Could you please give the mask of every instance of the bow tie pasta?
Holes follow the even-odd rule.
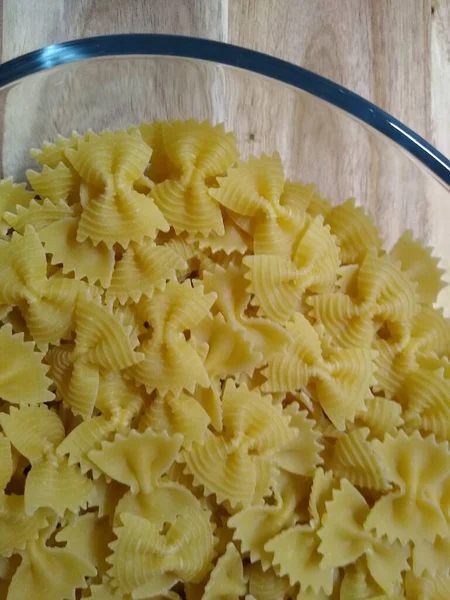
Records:
[[[436,600],[450,597],[450,322],[433,305],[444,284],[434,255],[407,231],[387,253],[375,223],[352,198],[334,207],[312,185],[286,179],[279,153],[240,160],[234,134],[217,125],[191,120],[144,123],[128,130],[78,133],[30,151],[41,169],[26,171],[30,189],[7,178],[0,183],[0,600],[65,600]]]

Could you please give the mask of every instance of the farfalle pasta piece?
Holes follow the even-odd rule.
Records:
[[[133,494],[129,491],[119,503],[116,510],[117,527],[127,536],[131,533],[133,538],[136,534],[123,528],[123,515],[139,517],[143,521],[142,525],[148,529],[153,529],[157,535],[161,544],[165,546],[179,536],[180,528],[185,523],[184,531],[186,534],[184,538],[188,545],[194,547],[194,543],[190,539],[197,528],[198,541],[203,544],[203,548],[196,547],[197,553],[193,560],[203,571],[193,578],[194,584],[201,580],[211,568],[214,540],[211,527],[209,508],[200,502],[190,491],[180,484],[171,482],[157,482],[149,494]],[[166,564],[159,564],[159,571],[151,575],[151,565],[146,561],[145,571],[150,578],[145,587],[145,595],[151,595],[166,592],[178,578],[172,571],[177,567],[172,563],[178,561],[173,552],[169,551],[173,558],[168,557]],[[113,566],[111,573],[120,589],[130,584],[128,572],[130,568],[120,557],[117,543],[113,543],[114,555],[108,560]],[[181,544],[177,546],[182,569],[188,566],[189,561]],[[184,573],[185,584],[191,580],[189,574]],[[202,535],[198,535],[199,526],[202,531]],[[199,565],[199,557],[203,565]],[[116,528],[116,535],[120,536]],[[150,546],[149,551],[153,552]]]
[[[387,490],[391,488],[382,462],[376,453],[372,443],[368,439],[369,429],[365,428],[356,428],[338,439],[336,443],[330,465],[334,473],[337,477],[344,478],[351,482],[353,485],[364,488],[378,490]]]
[[[370,346],[374,337],[375,331],[374,322],[366,314],[362,314],[355,308],[355,304],[351,297],[341,292],[331,294],[325,294],[312,296],[307,299],[307,303],[312,307],[311,316],[324,327],[326,332],[331,338],[336,345],[346,348],[366,348]]]
[[[357,286],[358,296],[354,298],[340,292],[323,296],[309,297],[308,302],[312,307],[311,315],[322,325],[337,345],[364,347],[371,343],[374,331],[370,321],[385,323],[391,327],[410,321],[415,315],[418,309],[418,300],[415,285],[393,260],[387,255],[377,256],[374,251],[370,251],[366,255],[360,266],[357,278]]]
[[[244,573],[241,555],[233,543],[229,543],[224,554],[220,556],[213,570],[212,570],[204,591],[203,600],[237,600],[245,594],[247,590],[247,585],[244,577]]]
[[[339,597],[340,600],[354,600],[357,598],[375,600],[404,600],[404,596],[386,596],[381,588],[376,583],[371,576],[368,570],[366,561],[363,557],[354,564],[345,568],[340,586]]]
[[[19,305],[31,334],[37,344],[57,343],[70,335],[73,323],[73,314],[78,294],[87,285],[82,282],[55,276],[47,278],[47,263],[45,253],[36,231],[31,226],[27,226],[23,236],[13,234],[11,242],[0,247],[0,281],[0,304]]]
[[[106,298],[116,299],[123,305],[129,300],[138,303],[142,295],[151,298],[155,290],[164,291],[167,281],[176,280],[177,272],[182,272],[187,266],[186,262],[173,250],[167,246],[159,246],[149,242],[139,245],[132,243],[123,255],[120,261],[116,263],[111,282],[106,294]]]
[[[354,563],[358,558],[372,549],[373,536],[364,530],[364,522],[370,510],[365,499],[347,479],[341,479],[339,489],[334,491],[332,500],[326,503],[326,511],[322,521],[322,526],[318,532],[321,542],[318,550],[323,556],[322,563],[324,567],[335,568]]]
[[[332,500],[326,503],[326,513],[323,519],[321,528],[318,533],[321,540],[319,551],[323,554],[322,565],[328,568],[336,568],[355,563],[360,556],[366,555],[368,569],[371,575],[386,594],[393,594],[402,584],[402,572],[408,570],[409,547],[403,547],[397,542],[390,544],[376,538],[364,529],[364,524],[370,509],[365,499],[347,479],[341,479],[340,489],[334,491]]]
[[[213,307],[213,312],[220,312],[228,323],[243,330],[245,336],[253,345],[255,350],[261,352],[263,356],[268,358],[278,351],[290,340],[290,336],[286,330],[278,324],[262,317],[250,317],[246,313],[250,300],[250,294],[246,291],[247,283],[239,267],[231,264],[227,270],[217,264],[211,269],[204,272],[202,278],[205,292],[213,292],[218,295]]]
[[[320,455],[324,448],[320,442],[321,436],[320,432],[315,426],[315,422],[308,417],[308,411],[300,411],[298,403],[292,403],[283,410],[283,413],[291,417],[290,425],[296,432],[296,437],[279,451],[274,458],[275,462],[279,468],[294,474],[305,476],[313,476],[317,467],[323,463],[323,459]]]
[[[79,141],[77,149],[69,148],[64,152],[73,167],[83,181],[90,186],[91,190],[88,198],[82,201],[83,208],[77,231],[77,241],[82,242],[90,238],[95,246],[102,241],[109,248],[118,243],[125,249],[131,241],[141,243],[145,237],[154,237],[157,229],[168,230],[168,225],[162,214],[151,198],[134,190],[133,185],[143,174],[151,154],[151,150],[142,139],[139,132],[129,133],[123,131],[105,132],[99,136],[93,134],[86,140]]]
[[[177,175],[177,168],[170,160],[164,147],[163,132],[163,126],[166,121],[158,120],[151,122],[141,122],[139,126],[139,130],[145,143],[152,149],[152,153],[149,164],[145,173],[153,183],[160,183],[166,179]]]
[[[450,577],[448,573],[437,574],[433,577],[426,575],[419,577],[415,577],[410,571],[405,578],[405,582],[406,600],[445,600],[449,597],[450,591]]]
[[[299,308],[302,295],[306,290],[315,293],[324,293],[332,291],[334,287],[338,268],[340,264],[339,249],[330,233],[328,226],[324,226],[322,217],[316,217],[306,227],[296,244],[296,248],[292,258],[268,255],[252,255],[244,257],[243,263],[249,270],[246,276],[250,283],[248,290],[255,295],[255,301],[265,315],[276,322],[284,323],[290,319]]]
[[[167,159],[173,166],[167,178],[152,189],[152,196],[156,204],[177,233],[185,231],[207,235],[212,231],[222,236],[225,231],[220,208],[207,182],[225,173],[238,157],[234,135],[225,132],[222,125],[212,126],[207,122],[199,123],[191,120],[186,122],[176,121],[162,123],[160,127],[162,145]]]
[[[36,195],[43,199],[47,199],[55,203],[61,200],[67,201],[71,204],[79,200],[80,179],[77,173],[62,162],[54,167],[50,167],[44,164],[42,171],[38,172],[29,168],[25,173],[29,182]]]
[[[433,369],[422,367],[410,372],[405,378],[402,386],[398,393],[398,397],[404,407],[404,422],[426,433],[434,433],[439,440],[450,440],[450,377],[446,377],[443,367]]]
[[[119,372],[115,371],[111,371],[101,377],[96,403],[96,407],[102,414],[106,418],[114,422],[117,429],[126,431],[130,428],[132,419],[138,415],[142,408],[144,400],[141,390],[137,389],[133,382],[123,378]]]
[[[423,541],[419,543],[415,543],[412,553],[412,562],[414,575],[419,578],[425,574],[433,577],[438,573],[448,572],[448,559],[450,555],[450,541],[449,537],[442,537],[438,535],[433,542]]]
[[[399,428],[403,425],[402,408],[398,402],[379,396],[374,397],[366,400],[366,410],[358,414],[357,420],[369,428],[370,436],[383,439],[387,433],[394,435]]]
[[[122,526],[115,529],[117,540],[111,544],[113,551],[110,561],[113,565],[109,572],[113,579],[113,584],[123,593],[131,593],[136,599],[167,592],[179,579],[189,582],[200,582],[209,570],[213,555],[213,539],[211,527],[207,514],[200,508],[194,509],[190,508],[180,517],[171,522],[164,535],[154,524],[141,517],[125,513],[121,514]]]
[[[366,214],[361,206],[355,206],[354,199],[349,199],[337,206],[332,207],[326,216],[325,223],[330,226],[331,232],[337,239],[339,244],[340,249],[341,259],[344,264],[352,264],[361,262],[367,251],[375,249],[378,251],[381,249],[382,243],[377,229],[371,218]]]
[[[48,390],[52,381],[47,375],[49,368],[43,362],[44,354],[36,351],[34,343],[25,341],[23,334],[14,334],[11,325],[7,324],[0,327],[0,354],[3,358],[0,368],[0,397],[4,400],[13,404],[35,404],[49,402],[54,399],[54,394]]]
[[[322,557],[318,550],[320,540],[314,530],[308,525],[297,525],[287,529],[266,543],[266,550],[273,553],[273,563],[280,576],[288,578],[291,586],[299,583],[302,589],[311,590],[315,593],[324,592],[329,595],[332,591],[334,583],[334,569],[324,569],[320,564]]]
[[[283,197],[285,186],[283,167],[278,152],[270,156],[262,154],[260,158],[250,157],[248,162],[240,162],[233,168],[229,170],[226,177],[218,179],[219,187],[210,192],[220,204],[238,215],[251,218],[253,241],[253,249],[255,254],[274,254],[289,257],[296,237],[306,221],[306,215],[303,207],[299,202],[296,206],[293,200],[286,206],[289,200]],[[287,183],[288,190],[286,196],[295,196],[296,190],[292,188],[292,184]]]
[[[73,131],[70,137],[67,138],[61,135],[57,135],[56,140],[53,142],[44,141],[42,148],[38,149],[34,148],[30,150],[30,156],[38,163],[42,166],[47,166],[51,168],[57,167],[61,162],[67,166],[71,165],[70,164],[65,155],[66,148],[76,148],[81,139],[88,139],[92,133],[90,131],[83,135],[78,134],[77,132]]]
[[[57,446],[64,438],[65,433],[63,425],[57,413],[46,406],[30,406],[24,405],[19,408],[11,407],[8,413],[0,413],[0,423],[8,439],[15,448],[32,463],[36,463],[45,459],[48,453],[52,453]]]
[[[432,436],[423,438],[417,431],[408,436],[404,431],[399,431],[395,437],[386,436],[383,442],[373,441],[375,451],[386,466],[389,479],[397,488],[379,499],[371,510],[365,523],[365,530],[375,530],[378,537],[385,535],[391,543],[398,539],[403,546],[411,541],[420,543],[422,540],[433,541],[438,534],[447,528],[447,519],[439,503],[439,496],[442,485],[450,470],[450,452],[447,443],[437,443]]]
[[[23,233],[27,225],[31,225],[35,228],[47,254],[51,255],[53,265],[62,265],[62,274],[74,273],[76,279],[86,278],[89,282],[94,283],[98,280],[105,288],[109,285],[114,265],[114,252],[101,243],[96,246],[88,239],[81,243],[76,240],[81,205],[70,206],[62,199],[57,204],[46,199],[42,201],[32,200],[28,208],[17,207],[17,214],[7,213],[4,218],[17,232]]]
[[[233,539],[240,541],[241,553],[248,553],[252,564],[259,562],[265,571],[270,567],[272,562],[272,554],[265,549],[265,544],[285,528],[294,525],[297,517],[295,510],[299,500],[298,491],[295,487],[287,485],[281,485],[279,490],[275,485],[274,497],[275,501],[274,505],[253,506],[244,509],[231,516],[228,520],[228,527],[234,528]]]
[[[224,390],[222,400],[224,429],[222,435],[208,434],[203,445],[194,444],[191,450],[183,454],[189,471],[194,476],[194,480],[205,487],[205,493],[215,494],[219,502],[227,499],[232,506],[250,506],[258,495],[258,488],[264,491],[268,489],[270,478],[270,465],[264,459],[286,446],[295,436],[295,431],[289,428],[289,417],[283,415],[280,407],[273,404],[271,396],[262,396],[259,391],[250,391],[243,385],[237,387],[229,379]]]
[[[417,282],[420,301],[424,304],[433,304],[436,300],[438,294],[445,285],[442,279],[444,271],[438,267],[439,259],[433,257],[431,249],[425,246],[419,241],[414,240],[412,231],[408,230],[403,233],[390,252],[391,257],[395,260],[401,263],[402,270],[406,272],[411,280]]]
[[[287,348],[272,358],[263,373],[268,380],[262,386],[263,391],[276,392],[294,392],[302,389],[314,381],[317,398],[328,417],[338,429],[344,430],[346,420],[353,421],[357,413],[365,408],[364,399],[371,396],[370,388],[373,377],[372,352],[368,349],[347,348],[339,351],[333,350],[323,357],[320,339],[316,330],[301,313],[296,313],[292,322],[287,325],[287,330],[291,333],[293,341]]]
[[[94,478],[97,478],[101,472],[93,462],[89,459],[88,455],[91,450],[99,449],[103,441],[109,439],[115,430],[115,423],[101,416],[97,416],[92,419],[82,422],[70,432],[57,448],[57,452],[59,456],[68,456],[68,464],[71,465],[79,464],[82,473],[92,472]]]
[[[126,380],[116,371],[103,376],[100,380],[96,402],[96,407],[103,413],[78,424],[70,431],[66,432],[66,437],[57,448],[57,455],[62,456],[67,455],[69,465],[79,464],[82,474],[91,471],[94,478],[98,477],[101,473],[97,466],[90,460],[88,455],[91,450],[99,450],[103,441],[110,440],[115,432],[127,434],[132,421],[141,411],[143,403],[142,395],[134,386],[132,382]]]
[[[124,370],[143,359],[143,355],[135,351],[138,341],[132,334],[131,328],[121,324],[109,309],[97,301],[86,296],[79,296],[77,303],[75,317],[76,343],[69,343],[50,350],[47,355],[47,361],[50,366],[50,372],[59,394],[75,413],[86,419],[91,416],[98,393],[101,376],[104,372]]]
[[[8,590],[8,599],[13,600],[22,600],[25,596],[31,600],[41,600],[43,592],[47,600],[59,600],[63,598],[72,598],[77,588],[87,588],[86,577],[93,577],[97,572],[88,561],[64,548],[52,547],[47,547],[45,535],[39,540],[27,543],[26,551],[22,553],[22,562],[15,573]]]
[[[8,438],[16,449],[31,462],[32,468],[26,477],[24,494],[26,514],[31,515],[41,507],[53,509],[57,514],[62,515],[66,509],[75,510],[86,504],[93,492],[93,483],[81,473],[77,466],[69,466],[66,460],[56,458],[56,448],[64,438],[65,434],[63,424],[56,413],[44,406],[24,406],[19,409],[12,407],[9,414],[0,414],[0,422]]]
[[[377,371],[377,382],[374,388],[377,391],[383,391],[386,396],[391,397],[397,396],[402,387],[408,373],[418,368],[424,359],[444,354],[450,350],[450,321],[444,318],[441,310],[437,310],[424,305],[417,313],[410,323],[409,331],[406,339],[400,341],[379,339],[374,339],[373,348],[379,353],[376,359]]]
[[[26,189],[26,185],[24,183],[18,184],[14,184],[12,178],[8,178],[0,180],[0,238],[5,237],[10,227],[9,223],[4,219],[5,213],[15,212],[17,206],[22,207],[27,207],[34,196],[34,193]]]
[[[197,385],[207,387],[209,379],[204,364],[195,347],[184,337],[183,332],[191,330],[210,314],[210,309],[217,296],[213,293],[205,294],[202,285],[192,286],[191,282],[187,280],[181,284],[177,282],[169,282],[164,293],[155,293],[152,299],[141,299],[139,310],[144,319],[152,326],[151,335],[146,337],[139,346],[139,350],[143,355],[143,360],[128,370],[129,375],[140,385],[144,385],[149,393],[156,388],[163,394],[169,391],[177,393],[184,389],[192,393]]]
[[[113,541],[114,537],[108,518],[99,519],[98,514],[94,512],[90,512],[79,516],[70,517],[68,524],[64,527],[58,530],[54,540],[58,543],[65,544],[66,549],[87,562],[96,569],[98,574],[104,575],[109,568],[106,560],[111,552],[108,547],[109,543]]]
[[[326,501],[331,498],[335,483],[331,472],[324,473],[322,469],[318,468],[315,473],[309,501],[309,514],[310,522],[306,524],[295,524],[276,535],[265,544],[265,551],[273,554],[272,563],[280,577],[288,577],[291,586],[300,584],[302,591],[307,592],[331,594],[333,588],[335,574],[333,569],[321,568],[321,562],[322,556],[318,551],[320,539],[317,534],[325,509]]]
[[[141,434],[132,429],[126,437],[117,434],[113,442],[103,442],[101,450],[92,450],[89,454],[90,460],[95,463],[100,470],[108,476],[121,483],[127,485],[134,494],[140,492],[148,494],[154,486],[158,478],[169,468],[179,451],[183,437],[179,434],[169,436],[165,433],[154,433],[150,428]]]
[[[77,212],[76,207],[70,206],[64,201],[52,202],[48,199],[40,200],[32,199],[30,203],[26,206],[17,206],[14,213],[10,212],[5,213],[4,217],[9,226],[22,235],[25,231],[25,229],[29,224],[38,232],[50,225],[57,222],[62,219],[76,216]]]
[[[220,235],[217,233],[211,233],[207,236],[198,235],[191,235],[188,239],[195,243],[201,251],[208,251],[213,253],[224,252],[227,257],[235,253],[242,255],[246,254],[253,246],[253,241],[249,233],[239,227],[223,208],[222,215],[224,227],[224,234]]]
[[[256,563],[255,564],[247,565],[245,570],[245,574],[248,580],[248,586],[250,595],[258,600],[284,600],[292,589],[287,578],[279,577],[273,569],[263,570],[260,564]]]
[[[46,227],[39,232],[39,237],[43,244],[46,252],[52,256],[52,264],[57,265],[61,264],[64,276],[73,273],[76,279],[86,278],[92,284],[99,282],[104,289],[109,286],[113,274],[114,262],[114,252],[103,243],[94,246],[89,238],[81,242],[77,241],[78,218],[68,217]]]
[[[196,327],[192,331],[192,336],[199,345],[207,344],[207,350],[204,361],[206,370],[210,378],[224,378],[242,373],[253,374],[254,369],[262,362],[263,356],[252,347],[252,343],[246,338],[244,330],[227,322],[222,314],[218,313],[211,319],[205,319]]]
[[[24,504],[24,497],[15,495],[2,495],[0,498],[0,556],[9,558],[14,554],[25,549],[28,543],[38,539],[41,531],[45,529],[48,525],[50,514],[46,509],[40,509],[30,516],[25,513]]]
[[[206,434],[210,420],[208,414],[202,406],[192,397],[182,392],[178,397],[168,393],[165,397],[157,396],[141,417],[139,425],[141,431],[145,431],[149,427],[156,432],[166,432],[170,435],[179,434],[183,435],[183,448],[190,448],[194,442],[202,444]]]

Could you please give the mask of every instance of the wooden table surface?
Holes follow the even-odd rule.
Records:
[[[304,66],[341,84],[369,99],[398,118],[432,143],[446,155],[450,157],[450,0],[0,0],[2,20],[1,60],[5,61],[21,54],[45,45],[82,37],[112,33],[149,32],[181,34],[215,39],[256,49]]]
[[[5,61],[48,44],[84,37],[111,33],[150,32],[180,34],[208,38],[245,46],[277,56],[310,69],[343,85],[385,109],[421,135],[446,155],[450,157],[450,0],[0,0],[1,14],[1,60]],[[450,238],[447,224],[450,220],[450,206],[447,195],[441,202],[435,191],[416,189],[415,214],[411,217],[409,189],[405,194],[406,200],[386,199],[390,189],[376,188],[376,201],[382,204],[373,212],[384,210],[385,217],[406,224],[436,246],[445,258],[444,266],[450,279]],[[444,303],[450,314],[450,291]],[[393,215],[392,205],[404,207]],[[378,170],[372,179],[380,181]],[[405,185],[415,186],[405,177]]]

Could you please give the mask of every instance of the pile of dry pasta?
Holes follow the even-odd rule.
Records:
[[[434,600],[450,598],[450,324],[434,306],[442,276],[430,251],[406,233],[388,254],[371,219],[350,200],[333,208],[312,186],[285,180],[279,154],[240,161],[234,135],[217,126],[191,121],[144,123],[127,131],[78,134],[31,152],[42,170],[26,172],[32,191],[6,178],[0,185],[0,600],[124,599],[255,600],[395,599]]]

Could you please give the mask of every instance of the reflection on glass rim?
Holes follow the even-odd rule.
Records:
[[[166,56],[195,59],[219,63],[256,73],[295,87],[311,94],[343,110],[389,138],[407,151],[434,174],[445,185],[450,187],[450,160],[415,132],[387,113],[362,97],[331,81],[306,69],[269,55],[221,42],[175,35],[147,34],[123,34],[87,38],[48,46],[19,57],[0,65],[0,89],[16,82],[29,75],[66,64],[91,58],[131,56]]]

